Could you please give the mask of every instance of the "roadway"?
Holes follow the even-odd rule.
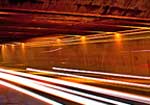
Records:
[[[102,74],[95,74],[100,76],[97,76],[99,77],[93,76],[94,72],[90,71],[85,73],[84,71],[80,70],[69,69],[59,68],[54,67],[53,70],[43,70],[30,68],[22,69],[14,69],[4,67],[0,69],[0,75],[1,79],[0,84],[17,90],[33,97],[37,98],[42,101],[48,104],[59,105],[63,104],[68,105],[86,104],[87,105],[141,105],[147,105],[150,103],[148,91],[149,91],[149,77],[148,77],[125,75],[120,76],[119,74],[104,73],[100,72],[98,72]],[[134,80],[136,80],[140,81],[140,83],[134,82]],[[37,97],[37,95],[39,95],[42,97]]]

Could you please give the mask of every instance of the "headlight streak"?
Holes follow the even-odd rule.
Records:
[[[52,88],[57,89],[63,91],[64,91],[75,94],[90,98],[97,100],[106,102],[118,105],[131,105],[126,103],[125,103],[113,100],[102,97],[97,96],[85,93],[77,91],[70,89],[65,88],[58,86],[45,83],[34,80],[31,80],[31,81],[40,85],[46,86]]]
[[[13,89],[20,92],[28,95],[35,98],[47,103],[51,105],[63,105],[59,103],[44,97],[39,95],[27,90],[14,85],[1,80],[0,81],[0,85],[2,85]]]
[[[140,76],[129,75],[121,74],[110,73],[100,72],[93,71],[85,70],[72,69],[64,68],[54,67],[51,69],[63,71],[68,71],[75,72],[84,73],[97,74],[106,75],[111,76],[124,77],[129,78],[142,79],[150,79],[150,77]]]
[[[1,71],[9,73],[14,73],[16,75],[21,75],[23,76],[32,78],[45,81],[47,82],[51,82],[52,83],[64,85],[72,87],[81,89],[93,92],[97,92],[98,93],[107,95],[112,96],[118,97],[123,99],[132,100],[130,101],[135,101],[143,103],[150,103],[149,97],[148,97],[137,95],[132,94],[128,93],[121,92],[107,89],[103,88],[101,88],[93,86],[83,84],[71,82],[58,79],[45,77],[35,75],[24,73],[23,73],[12,71],[5,69],[0,69],[0,71]]]
[[[114,84],[115,82],[115,84],[119,84],[133,86],[145,88],[150,88],[150,86],[148,85],[134,83],[126,82],[115,80],[102,79],[90,77],[85,76],[81,76],[77,75],[64,73],[52,72],[41,70],[34,69],[30,68],[27,68],[27,70],[32,71],[38,72],[51,74],[60,75],[73,77],[85,79],[96,80],[94,81],[106,82]]]
[[[20,77],[14,76],[9,74],[1,73],[0,72],[0,77],[6,80],[21,84],[22,85],[38,90],[49,94],[64,98],[65,99],[81,104],[90,105],[107,105],[107,104],[100,102],[92,100],[86,98],[71,94],[61,91],[51,88],[46,87],[42,85],[36,84],[32,81],[31,80]]]
[[[35,83],[49,87],[64,91],[79,95],[90,98],[101,101],[107,102],[112,104],[121,105],[131,105],[126,103],[125,103],[113,100],[102,97],[97,96],[85,93],[76,91],[74,90],[69,89],[54,85],[52,85],[40,82],[34,81]]]
[[[106,102],[118,105],[129,105],[129,104],[117,101],[109,99],[102,97],[97,96],[85,93],[76,91],[74,90],[68,89],[58,86],[45,83],[33,80],[31,80],[32,82],[45,86],[53,88],[64,91],[79,95],[81,95],[87,97],[92,98],[97,100]]]

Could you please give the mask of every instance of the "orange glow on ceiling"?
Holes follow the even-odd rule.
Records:
[[[122,35],[119,33],[115,33],[115,40],[117,41],[121,41],[122,39]]]
[[[81,36],[81,39],[80,37],[82,44],[84,44],[86,43],[86,36]]]

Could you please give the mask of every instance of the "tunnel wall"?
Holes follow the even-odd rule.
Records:
[[[38,47],[29,47],[17,46],[13,49],[9,46],[4,46],[6,47],[2,49],[1,56],[1,64],[8,66],[8,65],[14,67],[29,67],[46,69],[51,70],[52,67],[59,67],[70,68],[88,70],[116,73],[126,74],[137,75],[146,76],[150,76],[150,46],[150,39],[142,39],[144,40],[125,41],[119,44],[115,42],[105,43],[82,44],[78,45],[57,46]]]
[[[52,11],[68,12],[79,13],[85,13],[96,14],[107,15],[124,16],[137,17],[141,17],[150,18],[150,1],[148,0],[0,0],[0,8],[10,8],[29,9],[41,10]]]

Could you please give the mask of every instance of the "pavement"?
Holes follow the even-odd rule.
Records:
[[[84,71],[71,69],[59,68],[52,68],[53,70],[48,71],[37,69],[31,68],[21,69],[17,69],[13,68],[3,67],[4,68],[0,68],[0,78],[1,76],[0,84],[5,84],[2,81],[32,92],[44,97],[47,98],[50,103],[51,104],[49,104],[44,103],[44,102],[42,98],[43,103],[34,98],[11,89],[3,86],[0,87],[2,87],[0,91],[0,101],[1,99],[0,105],[48,105],[52,104],[55,105],[78,105],[82,103],[83,104],[88,103],[88,101],[94,103],[89,105],[93,105],[128,105],[148,105],[149,101],[149,96],[148,92],[150,88],[149,87],[149,77],[137,76],[125,75],[121,75],[122,77],[121,78],[119,74],[115,74],[98,72],[100,74],[97,74],[97,72],[88,71],[87,70],[85,74]],[[98,77],[97,75],[99,75],[99,79]],[[57,104],[54,103],[57,102]],[[147,82],[146,84],[144,83]],[[101,104],[96,104],[99,103]]]
[[[0,85],[0,105],[49,105],[45,103],[38,100],[34,98],[29,96],[17,91],[7,87]]]

